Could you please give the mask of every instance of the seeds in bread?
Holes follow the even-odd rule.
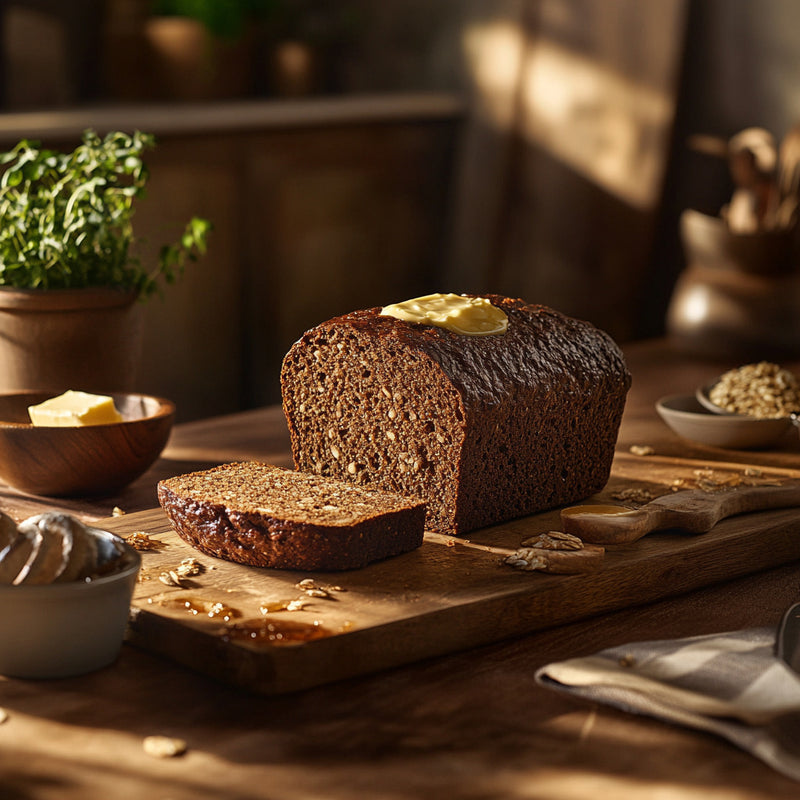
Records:
[[[256,462],[237,462],[164,480],[158,484],[158,499],[176,531],[184,540],[204,553],[231,561],[255,566],[301,570],[339,570],[352,569],[415,549],[422,544],[425,513],[425,502],[392,493]]]

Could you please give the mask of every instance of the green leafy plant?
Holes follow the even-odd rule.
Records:
[[[152,10],[154,14],[180,16],[198,20],[212,34],[221,38],[232,39],[239,38],[246,30],[248,23],[263,20],[275,5],[275,0],[154,0]]]
[[[136,241],[132,223],[135,200],[144,195],[149,175],[142,154],[156,144],[151,134],[112,132],[102,138],[89,129],[82,135],[82,143],[70,154],[40,148],[39,144],[25,139],[0,157],[3,172],[0,181],[0,286],[33,289],[108,287],[134,292],[143,299],[157,291],[162,283],[174,283],[186,264],[205,252],[211,225],[207,220],[194,216],[186,226],[178,242],[162,245],[156,266],[148,271],[130,249]]]

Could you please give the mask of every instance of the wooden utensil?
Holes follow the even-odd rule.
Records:
[[[752,233],[764,228],[771,218],[777,205],[777,191],[775,176],[777,156],[774,138],[771,133],[762,128],[748,128],[733,136],[728,143],[728,160],[731,176],[736,186],[726,213],[728,224],[731,231],[742,233]]]
[[[780,200],[777,223],[779,227],[790,227],[795,218],[800,190],[800,126],[795,126],[788,131],[781,142],[779,150],[778,181]]]
[[[621,544],[634,542],[653,531],[675,528],[692,533],[705,533],[726,517],[761,510],[800,506],[800,481],[780,485],[739,487],[715,491],[685,490],[658,498],[635,510],[613,505],[593,505],[577,506],[561,510],[561,520],[564,531],[580,537],[583,541],[598,544]]]

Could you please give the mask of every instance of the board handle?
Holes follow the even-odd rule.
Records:
[[[694,533],[706,533],[722,519],[744,513],[780,508],[800,506],[800,481],[776,485],[744,486],[713,491],[685,490],[660,497],[635,510],[617,506],[578,506],[562,510],[561,519],[564,531],[580,537],[583,541],[598,544],[621,544],[634,542],[653,531],[675,528]]]

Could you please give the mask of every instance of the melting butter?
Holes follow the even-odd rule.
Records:
[[[34,426],[49,427],[73,427],[113,423],[122,421],[122,416],[115,407],[113,399],[109,396],[92,394],[80,391],[69,390],[60,395],[28,407],[29,416]]]
[[[499,308],[491,304],[485,297],[467,297],[450,293],[446,294],[436,293],[412,299],[399,303],[386,306],[381,311],[381,315],[390,316],[406,321],[442,327],[459,334],[477,336],[505,334],[508,324],[507,315]]]

